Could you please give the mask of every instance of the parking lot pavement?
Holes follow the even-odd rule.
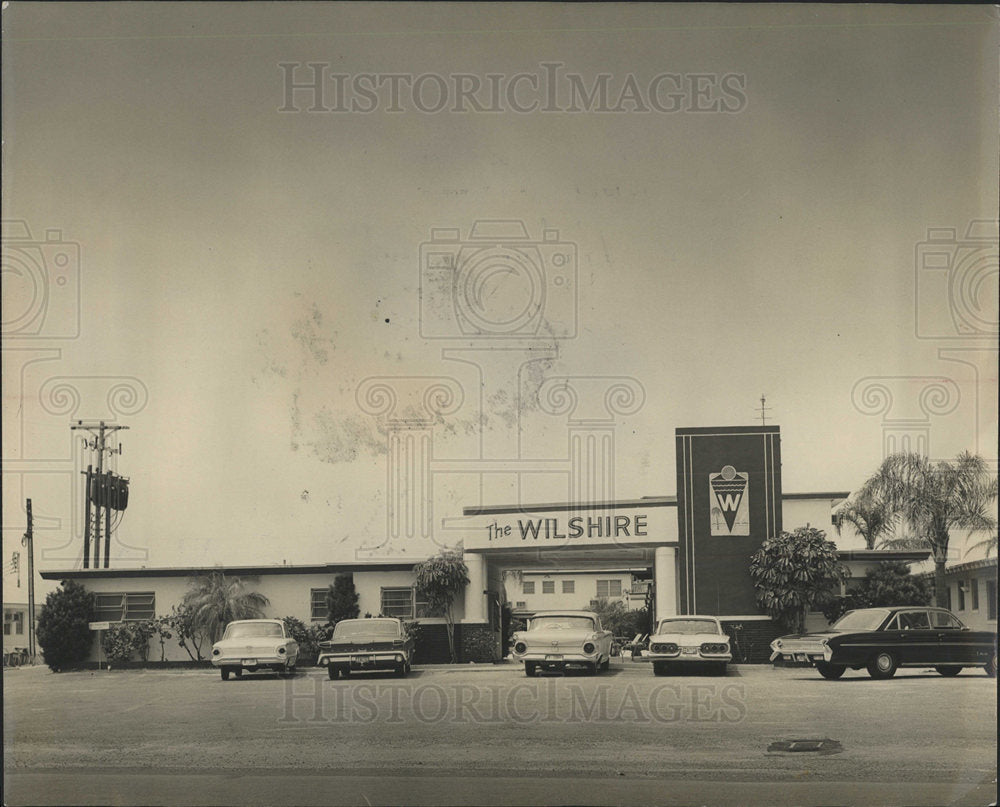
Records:
[[[849,673],[840,681],[825,681],[816,672],[736,664],[725,677],[690,674],[656,677],[648,664],[622,659],[601,675],[552,675],[528,679],[516,664],[417,667],[407,680],[371,674],[331,682],[321,669],[304,670],[289,680],[266,674],[223,682],[214,670],[53,673],[33,671],[4,676],[6,803],[262,803],[499,803],[756,803],[987,803],[996,797],[996,687],[982,670],[967,670],[954,679],[921,670],[903,670],[889,681],[872,681],[865,673]],[[270,785],[246,789],[261,773],[288,786],[277,794]],[[794,750],[789,740],[814,740]],[[441,783],[465,781],[462,791]]]

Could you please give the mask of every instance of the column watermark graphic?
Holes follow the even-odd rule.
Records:
[[[538,502],[535,481],[544,478],[557,486],[559,497],[579,505],[612,499],[615,490],[616,430],[622,418],[637,413],[646,403],[645,389],[639,379],[626,376],[547,375],[562,342],[578,337],[578,246],[554,228],[543,228],[536,238],[522,220],[477,219],[464,235],[459,227],[431,227],[429,238],[418,246],[419,300],[419,334],[441,347],[441,359],[449,363],[455,375],[419,377],[371,376],[360,381],[355,395],[359,410],[376,419],[386,441],[386,537],[355,550],[358,558],[398,556],[412,540],[445,547],[460,541],[469,529],[469,520],[454,513],[434,517],[438,481],[469,483],[468,508],[497,503],[519,506]],[[567,438],[563,454],[545,456],[531,450],[523,415],[529,413],[560,418]],[[442,456],[434,449],[444,435],[462,428],[470,436],[465,456]]]
[[[4,537],[19,540],[24,528],[24,500],[30,496],[34,502],[34,529],[39,539],[39,560],[76,568],[81,562],[84,531],[84,472],[93,454],[68,427],[79,419],[100,419],[111,426],[146,409],[150,394],[142,379],[128,375],[70,375],[58,372],[66,348],[81,337],[86,326],[83,305],[83,250],[80,243],[64,236],[62,229],[46,228],[39,237],[26,220],[3,220],[2,260],[3,300],[3,372],[7,399],[18,403],[17,408],[6,411],[3,422]],[[114,532],[109,561],[147,561],[147,548],[127,545]],[[109,470],[117,470],[117,454],[108,457]]]
[[[599,73],[586,75],[566,69],[565,62],[541,62],[526,71],[479,73],[338,72],[332,61],[278,62],[281,92],[280,113],[370,114],[378,112],[393,114],[415,113],[424,115],[447,114],[669,114],[742,113],[748,106],[747,75],[737,72],[699,72]]]

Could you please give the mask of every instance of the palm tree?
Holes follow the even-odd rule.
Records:
[[[194,578],[181,603],[191,608],[194,623],[213,642],[220,638],[226,625],[233,620],[260,618],[263,614],[263,608],[269,604],[268,598],[258,592],[246,590],[246,582],[256,578],[228,577],[222,572],[213,572],[207,576]]]
[[[841,504],[833,516],[833,525],[840,535],[845,524],[851,525],[864,540],[868,550],[875,549],[878,539],[883,535],[892,531],[898,518],[896,513],[891,510],[885,500],[869,481],[851,497]]]
[[[992,504],[997,498],[997,479],[991,476],[983,458],[964,451],[952,462],[933,463],[924,456],[910,453],[894,454],[885,459],[873,478],[867,484],[883,498],[890,510],[902,517],[919,543],[931,549],[935,565],[935,596],[938,607],[946,607],[945,566],[952,529],[965,529],[971,533],[996,531],[997,523]],[[913,545],[913,539],[901,539]]]

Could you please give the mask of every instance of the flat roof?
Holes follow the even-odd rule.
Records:
[[[850,560],[900,561],[908,562],[926,560],[931,554],[931,550],[908,550],[904,551],[884,550],[837,550],[838,557],[841,561]]]
[[[41,577],[46,580],[157,577],[194,577],[214,573],[220,573],[237,576],[248,576],[294,574],[332,574],[371,571],[412,571],[413,567],[418,561],[410,562],[377,562],[300,565],[220,566],[198,567],[155,567],[55,570],[39,571]]]
[[[627,508],[677,507],[677,496],[647,496],[636,499],[608,500],[589,503],[575,503],[561,502],[487,505],[463,508],[463,516],[488,515],[513,513],[564,512]],[[850,495],[850,491],[821,491],[811,492],[782,493],[781,500],[810,500],[845,499]]]

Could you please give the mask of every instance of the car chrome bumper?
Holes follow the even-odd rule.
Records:
[[[297,658],[293,656],[270,654],[272,655],[261,655],[251,656],[247,655],[235,656],[225,656],[213,657],[211,660],[213,665],[217,667],[238,667],[249,668],[275,666],[277,665],[288,666],[293,665]],[[255,663],[253,664],[244,664],[244,662],[252,659]]]
[[[522,654],[512,653],[512,659],[517,663],[530,662],[542,665],[562,665],[571,664],[576,665],[593,664],[598,662],[600,657],[599,653],[590,654],[578,653],[561,653],[557,654],[538,652],[529,652]]]
[[[406,662],[406,654],[399,652],[390,652],[332,654],[321,654],[317,659],[317,665],[322,667],[331,666],[338,666],[357,670],[368,669],[393,669],[398,665]]]
[[[723,662],[728,663],[732,661],[732,653],[708,654],[699,652],[694,654],[688,653],[680,653],[672,654],[654,653],[650,651],[642,651],[642,659],[650,661],[663,661],[695,663],[706,662]]]

